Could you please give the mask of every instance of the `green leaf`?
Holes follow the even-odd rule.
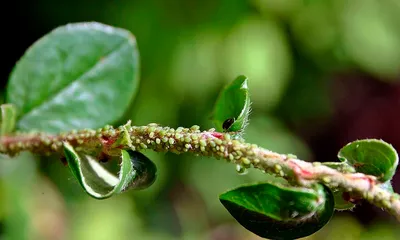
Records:
[[[3,104],[0,106],[1,110],[1,128],[0,133],[1,135],[5,135],[10,133],[14,131],[16,121],[16,117],[17,113],[15,106],[11,104]]]
[[[250,103],[249,92],[247,82],[247,77],[241,75],[237,77],[234,81],[225,87],[221,92],[216,102],[213,114],[213,120],[217,130],[219,131],[234,132],[243,131],[247,124],[250,111]]]
[[[111,197],[114,194],[123,192],[130,189],[138,190],[147,188],[153,184],[156,178],[156,174],[157,170],[155,164],[145,156],[139,152],[122,150],[121,153],[122,162],[120,168],[119,175],[117,176],[111,173],[102,166],[93,156],[77,153],[68,142],[64,142],[64,152],[71,171],[85,191],[91,196],[98,199],[103,199]]]
[[[270,183],[261,183],[259,184],[245,185],[220,195],[220,201],[235,219],[245,228],[263,238],[276,239],[294,239],[304,237],[312,234],[316,232],[329,222],[334,211],[334,201],[331,191],[325,185],[318,185],[313,189],[292,187],[288,187]]]
[[[131,33],[125,30],[94,22],[70,24],[56,28],[33,44],[26,52],[16,65],[11,74],[7,88],[6,102],[15,104],[19,111],[17,127],[23,130],[29,130],[34,129],[53,133],[68,130],[100,127],[118,120],[122,117],[136,93],[139,80],[139,57],[135,39]]]
[[[345,146],[339,151],[338,156],[339,160],[347,163],[353,166],[357,171],[365,174],[377,176],[381,183],[391,179],[395,173],[399,161],[398,156],[396,151],[393,146],[387,143],[382,140],[372,139],[366,139],[362,140],[358,140],[350,143]]]

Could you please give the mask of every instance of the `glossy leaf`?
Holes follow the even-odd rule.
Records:
[[[20,59],[13,70],[8,83],[6,97],[7,102],[15,105],[19,112],[17,127],[23,130],[30,130],[34,129],[49,132],[57,132],[77,129],[101,127],[117,120],[124,114],[135,94],[138,86],[139,57],[135,39],[131,33],[125,30],[94,22],[70,24],[56,28],[33,44]]]
[[[1,110],[1,129],[0,131],[1,135],[9,134],[10,133],[14,131],[16,120],[16,116],[17,112],[15,106],[11,104],[3,104],[0,106]]]
[[[243,186],[227,192],[220,195],[220,201],[235,219],[245,228],[263,238],[276,239],[294,239],[304,237],[313,234],[327,224],[331,218],[334,210],[334,203],[333,196],[329,188],[322,185],[316,185],[315,189],[287,187],[270,183],[262,183]]]
[[[64,152],[71,171],[85,191],[91,196],[98,199],[103,199],[111,197],[114,194],[123,192],[130,189],[134,189],[138,190],[146,188],[152,185],[156,178],[156,174],[157,170],[155,164],[145,156],[139,152],[121,150],[121,156],[122,162],[118,176],[105,169],[94,157],[76,152],[68,142],[64,142]]]
[[[387,143],[382,140],[372,139],[365,139],[363,140],[358,140],[350,143],[345,146],[339,151],[338,156],[339,160],[347,163],[353,166],[356,170],[358,172],[376,176],[382,182],[384,182],[391,179],[395,173],[399,161],[398,156],[396,151],[393,146]]]
[[[248,119],[250,112],[250,103],[249,92],[247,82],[247,77],[243,76],[239,76],[231,83],[224,88],[221,92],[216,102],[214,109],[213,116],[213,120],[217,130],[219,131],[234,132],[242,131],[246,127]]]

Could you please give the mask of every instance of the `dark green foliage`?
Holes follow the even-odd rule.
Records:
[[[314,189],[290,187],[282,186],[278,184],[268,183],[260,183],[251,185],[243,186],[227,192],[220,196],[221,202],[235,219],[248,230],[262,237],[272,239],[294,239],[304,237],[313,234],[329,222],[334,211],[334,202],[332,193],[328,188],[322,185],[317,185]]]

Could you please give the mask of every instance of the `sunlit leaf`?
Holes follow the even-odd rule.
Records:
[[[1,135],[9,134],[10,133],[14,130],[16,121],[16,117],[17,113],[15,106],[11,104],[3,104],[0,106],[1,110],[1,129],[0,131]]]
[[[334,211],[334,202],[332,193],[328,188],[322,185],[318,185],[313,189],[290,187],[269,183],[262,183],[243,186],[227,192],[220,195],[220,200],[234,218],[245,228],[263,238],[276,239],[294,239],[304,237],[312,234],[316,232],[329,222]]]
[[[235,80],[225,87],[221,92],[215,104],[213,115],[213,119],[217,130],[219,131],[236,132],[244,130],[247,124],[248,119],[250,112],[250,101],[249,92],[247,84],[247,77],[243,76],[238,76]]]
[[[71,171],[85,191],[91,196],[98,199],[104,199],[110,197],[114,194],[123,192],[130,189],[143,189],[152,185],[156,178],[156,174],[157,170],[155,164],[145,156],[139,152],[121,150],[121,157],[122,160],[118,176],[105,169],[94,157],[76,152],[68,142],[64,142],[64,152]]]
[[[363,140],[358,140],[350,143],[345,146],[339,151],[338,156],[339,160],[347,163],[353,166],[356,170],[358,172],[376,176],[380,181],[384,182],[391,179],[395,173],[399,161],[398,156],[396,151],[393,146],[387,143],[382,140],[372,139],[365,139]]]
[[[139,57],[135,39],[131,33],[125,30],[94,22],[74,23],[59,27],[47,34],[32,45],[17,63],[11,74],[7,88],[6,102],[14,104],[18,110],[18,117],[17,128],[24,130],[30,130],[34,129],[49,132],[57,132],[77,129],[101,127],[118,120],[122,117],[135,95],[138,85]]]

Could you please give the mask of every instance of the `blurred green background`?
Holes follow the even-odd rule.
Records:
[[[140,91],[121,124],[130,118],[136,126],[154,122],[172,127],[198,125],[204,128],[213,128],[210,118],[212,107],[221,88],[240,74],[248,76],[253,109],[248,129],[245,136],[248,141],[281,153],[291,153],[310,161],[335,161],[338,149],[349,141],[364,138],[381,138],[400,150],[400,82],[400,1],[396,0],[144,0],[96,1],[88,0],[52,1],[48,0],[28,1],[9,1],[10,7],[3,7],[11,16],[2,15],[4,29],[2,36],[5,43],[1,73],[2,92],[13,66],[31,44],[54,28],[71,22],[94,21],[128,29],[136,36],[141,57],[141,74]],[[144,191],[124,193],[106,200],[95,200],[86,195],[64,165],[56,159],[40,158],[24,153],[16,159],[0,159],[0,239],[86,240],[119,239],[202,239],[223,240],[260,239],[237,224],[219,202],[218,194],[240,184],[265,179],[257,170],[245,175],[237,175],[234,166],[221,161],[185,155],[162,154],[143,152],[156,163],[159,170],[158,179],[152,187]],[[356,239],[399,239],[399,223],[386,213],[364,202],[351,212],[338,212],[327,226],[307,239],[351,240]],[[400,192],[400,176],[395,176],[393,183],[396,192]]]

